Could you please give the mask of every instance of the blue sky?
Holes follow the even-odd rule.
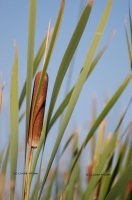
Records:
[[[128,17],[128,2],[125,0],[115,0],[112,9],[105,31],[98,49],[98,53],[108,39],[113,30],[116,30],[116,34],[108,48],[99,62],[96,68],[84,86],[68,127],[65,134],[68,135],[76,128],[81,127],[81,141],[83,140],[87,132],[89,122],[91,115],[92,95],[95,93],[97,97],[97,104],[98,108],[97,113],[99,114],[104,106],[103,102],[107,93],[109,93],[109,99],[130,71],[124,27],[124,20],[127,15]],[[0,1],[0,70],[3,75],[3,81],[5,80],[7,84],[4,89],[3,94],[3,109],[2,114],[0,117],[0,123],[1,127],[0,130],[7,138],[9,135],[9,113],[10,79],[14,56],[14,51],[13,40],[15,39],[17,43],[19,54],[19,94],[21,90],[26,77],[27,50],[28,22],[29,1],[20,1],[16,0],[10,1]],[[76,25],[78,19],[80,7],[80,0],[66,0],[65,9],[61,27],[56,44],[48,70],[49,78],[49,86],[48,91],[47,108],[49,105],[50,99],[56,75],[62,58]],[[82,66],[92,39],[106,4],[108,0],[100,0],[102,1],[95,0],[90,18],[77,50],[74,68],[73,71],[73,75],[70,87],[72,87],[75,82],[76,81]],[[59,0],[54,1],[50,0],[38,0],[37,7],[36,35],[35,40],[35,55],[47,31],[49,19],[51,19],[51,26],[54,26],[61,1]],[[117,123],[122,108],[127,105],[131,96],[131,84],[130,84],[110,113],[109,117],[108,132],[113,131]],[[49,138],[50,142],[55,139],[58,129],[58,122],[51,131]],[[59,98],[57,104],[58,106],[64,95],[65,87],[68,73],[61,89]],[[131,119],[131,109],[130,109],[125,120],[125,124],[126,126]],[[21,138],[25,130],[22,125],[20,132],[20,136]],[[0,139],[5,143],[4,137],[0,135]],[[87,1],[82,1],[83,6]],[[24,104],[22,109],[26,108]]]

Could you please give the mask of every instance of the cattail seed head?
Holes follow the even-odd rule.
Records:
[[[46,73],[43,79],[42,83],[38,97],[37,102],[36,100],[36,105],[34,109],[34,114],[33,112],[33,108],[36,96],[41,75],[41,71],[37,73],[35,78],[33,91],[32,95],[32,99],[30,111],[29,129],[28,136],[28,141],[29,145],[33,148],[37,148],[41,134],[43,123],[44,114],[45,108],[46,99],[48,83],[48,74]]]

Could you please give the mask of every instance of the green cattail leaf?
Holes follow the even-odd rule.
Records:
[[[32,86],[33,70],[34,53],[35,37],[36,18],[37,1],[38,0],[30,0],[29,17],[28,34],[28,47],[27,64],[27,73],[26,90],[26,136],[28,133],[29,120],[30,108],[31,92]],[[27,135],[26,137],[26,141],[25,146],[27,143]]]
[[[110,192],[108,194],[105,200],[107,200],[116,199],[121,193],[121,191],[123,191],[128,183],[132,178],[132,164],[131,162],[124,171],[123,173],[116,183],[112,188]]]
[[[19,123],[19,117],[18,112],[19,114],[18,97],[18,52],[19,51],[15,50],[15,57],[13,66],[12,71],[11,80],[10,97],[10,179],[13,183],[13,185],[10,191],[10,199],[12,200],[14,199],[15,185],[16,175],[13,174],[17,171],[17,165],[18,147],[18,143]]]
[[[20,116],[19,119],[19,124],[21,122],[24,117],[26,113],[26,111],[23,111]]]

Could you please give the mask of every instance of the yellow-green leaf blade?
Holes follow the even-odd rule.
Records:
[[[32,84],[33,70],[34,51],[35,38],[35,34],[36,18],[36,14],[37,0],[30,0],[29,18],[29,24],[28,29],[29,27],[28,34],[28,47],[27,64],[27,74],[26,91],[26,134],[27,136],[29,121],[30,105],[31,92],[32,88]]]
[[[10,97],[10,180],[14,182],[14,186],[11,188],[10,193],[10,199],[14,199],[15,185],[16,176],[13,174],[16,172],[17,166],[18,147],[18,141],[19,123],[19,114],[18,97],[18,53],[16,49],[15,55],[14,64],[13,64],[11,80]]]

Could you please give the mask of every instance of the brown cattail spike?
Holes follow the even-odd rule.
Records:
[[[33,112],[33,108],[37,92],[38,86],[40,79],[41,75],[41,71],[37,73],[35,78],[33,91],[32,98],[30,113],[29,129],[28,136],[28,141],[29,145],[33,148],[37,148],[41,134],[43,122],[45,107],[47,91],[48,83],[48,74],[46,73],[43,79],[42,83],[38,97],[35,108],[34,109],[34,113],[31,112]],[[32,120],[31,118],[32,116]]]

